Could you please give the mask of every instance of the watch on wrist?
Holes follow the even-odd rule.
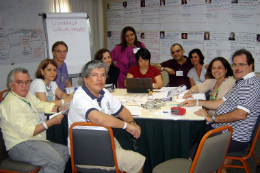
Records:
[[[213,116],[212,119],[212,123],[215,123],[215,116]]]

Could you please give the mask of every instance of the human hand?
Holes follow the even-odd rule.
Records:
[[[193,98],[192,93],[190,90],[188,92],[184,94],[183,99],[192,98]]]
[[[196,104],[196,100],[185,100],[184,102],[180,103],[179,107],[189,107],[197,105]]]
[[[166,67],[164,67],[164,71],[165,69],[169,74],[174,75],[175,75],[175,71],[173,69]]]
[[[60,106],[59,108],[59,112],[60,112],[67,109],[68,107],[68,105],[63,105],[65,106]]]
[[[139,126],[136,124],[129,124],[128,122],[126,129],[126,131],[130,133],[137,139],[139,138],[141,134],[141,130],[140,126]]]
[[[60,124],[64,116],[63,114],[60,114],[56,116],[46,122],[47,125],[48,123],[48,127],[58,124]]]
[[[207,122],[212,122],[212,117],[207,113],[208,112],[202,109],[201,109],[199,110],[195,112],[193,112],[197,115],[203,116]]]

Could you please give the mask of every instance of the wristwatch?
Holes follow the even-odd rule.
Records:
[[[213,116],[212,119],[212,123],[215,123],[215,116]]]

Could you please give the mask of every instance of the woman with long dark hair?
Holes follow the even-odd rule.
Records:
[[[136,32],[134,28],[130,26],[128,26],[124,28],[121,33],[121,43],[114,48],[111,52],[111,57],[113,62],[115,61],[117,62],[116,65],[120,70],[120,72],[118,80],[118,88],[124,88],[124,81],[128,72],[130,68],[137,64],[134,51],[137,52],[138,47],[139,48],[143,48],[145,47],[144,44],[137,40]]]

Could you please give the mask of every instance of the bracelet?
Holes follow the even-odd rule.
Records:
[[[48,127],[47,124],[44,122],[43,125],[47,131]]]
[[[196,102],[196,106],[199,106],[199,100],[197,98]]]
[[[57,114],[59,111],[60,105],[59,107],[58,105],[57,110]]]
[[[123,128],[121,129],[126,129],[127,125],[127,122],[123,122],[125,123]]]
[[[195,93],[196,92],[192,89],[189,90],[193,92],[191,93]]]
[[[64,100],[62,98],[61,101],[62,105],[64,105]]]
[[[136,123],[133,119],[133,121],[128,122],[129,124],[133,123],[137,124]]]
[[[161,71],[163,71],[163,68],[165,67],[161,67]]]

